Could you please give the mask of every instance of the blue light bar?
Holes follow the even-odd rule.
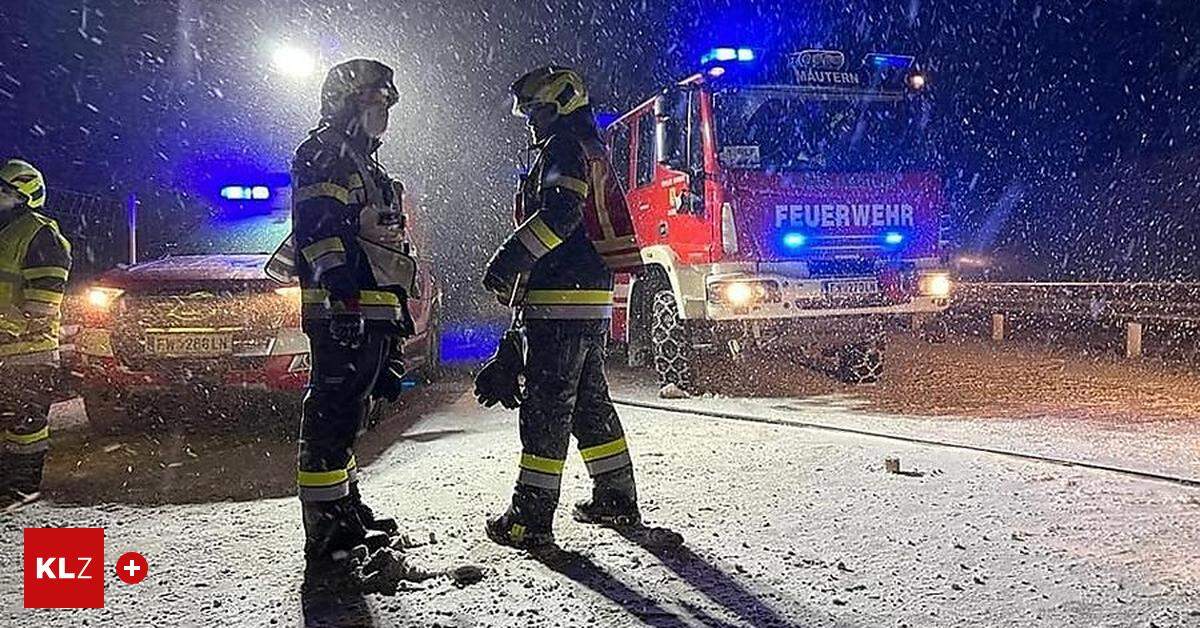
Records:
[[[755,51],[750,48],[717,47],[710,50],[702,56],[701,61],[702,66],[714,62],[726,62],[730,61],[747,62],[754,61],[756,57]]]
[[[884,235],[884,240],[885,244],[892,245],[896,245],[901,244],[904,240],[903,234],[896,232],[889,232]]]
[[[797,249],[803,247],[806,243],[807,239],[804,234],[793,232],[783,235],[783,242],[784,246],[790,249]]]
[[[888,69],[908,70],[913,64],[916,59],[911,56],[876,53],[867,54],[865,62],[879,70]]]
[[[262,201],[269,200],[271,196],[271,189],[267,186],[260,185],[250,186],[233,185],[223,187],[220,191],[220,196],[226,200],[235,201]]]

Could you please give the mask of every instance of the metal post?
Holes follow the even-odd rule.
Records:
[[[131,192],[126,199],[126,215],[128,235],[128,255],[129,265],[137,264],[137,207],[138,203],[136,193]]]
[[[992,316],[992,339],[998,342],[1003,341],[1005,337],[1005,315],[1000,313],[994,313]]]
[[[1135,322],[1129,322],[1126,326],[1126,358],[1138,358],[1142,357],[1142,337],[1143,327],[1141,323]]]

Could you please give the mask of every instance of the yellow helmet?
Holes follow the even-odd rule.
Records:
[[[0,167],[0,181],[16,191],[25,197],[25,204],[33,210],[42,207],[45,203],[46,192],[44,178],[40,171],[26,161],[15,159],[10,159]]]
[[[555,105],[558,115],[565,116],[589,104],[588,94],[582,78],[575,70],[560,66],[546,66],[527,73],[512,84],[510,91],[514,98],[513,114],[519,116],[527,116],[530,108],[538,104]]]

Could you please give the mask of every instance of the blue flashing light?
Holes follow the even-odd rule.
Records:
[[[885,244],[892,245],[897,245],[901,244],[904,240],[904,235],[898,232],[889,232],[884,235],[884,240]]]
[[[708,70],[708,75],[714,78],[719,77],[725,74],[726,70],[723,66],[714,66]]]
[[[754,50],[750,48],[717,47],[710,50],[701,57],[701,65],[707,65],[714,62],[728,62],[732,61],[745,62],[750,62],[755,60],[756,54]]]
[[[250,186],[233,185],[220,188],[220,196],[225,199],[232,201],[262,201],[269,200],[271,196],[271,191],[268,186],[260,185]]]
[[[784,235],[782,240],[785,247],[792,249],[797,249],[802,247],[806,244],[807,240],[804,234],[793,232],[791,232]]]
[[[907,70],[913,65],[915,59],[911,56],[876,53],[872,53],[867,55],[866,61],[878,70],[890,69]]]

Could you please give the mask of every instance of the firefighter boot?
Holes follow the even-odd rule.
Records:
[[[325,502],[302,502],[302,516],[305,532],[305,558],[311,564],[337,564],[353,554],[356,547],[368,545],[368,532],[361,523],[350,497],[344,497],[337,500]]]
[[[495,543],[519,549],[533,551],[553,546],[554,542],[553,532],[549,526],[541,527],[530,526],[518,520],[510,509],[501,516],[488,519],[486,523],[486,534]]]
[[[641,525],[641,517],[637,502],[636,487],[632,467],[627,467],[595,478],[595,482],[592,499],[579,502],[574,506],[572,515],[575,520],[584,523],[613,527],[635,527]]]
[[[373,531],[392,536],[398,534],[398,524],[394,518],[387,517],[381,518],[376,516],[373,510],[363,502],[357,481],[350,484],[350,498],[359,519],[363,526],[368,532]]]

